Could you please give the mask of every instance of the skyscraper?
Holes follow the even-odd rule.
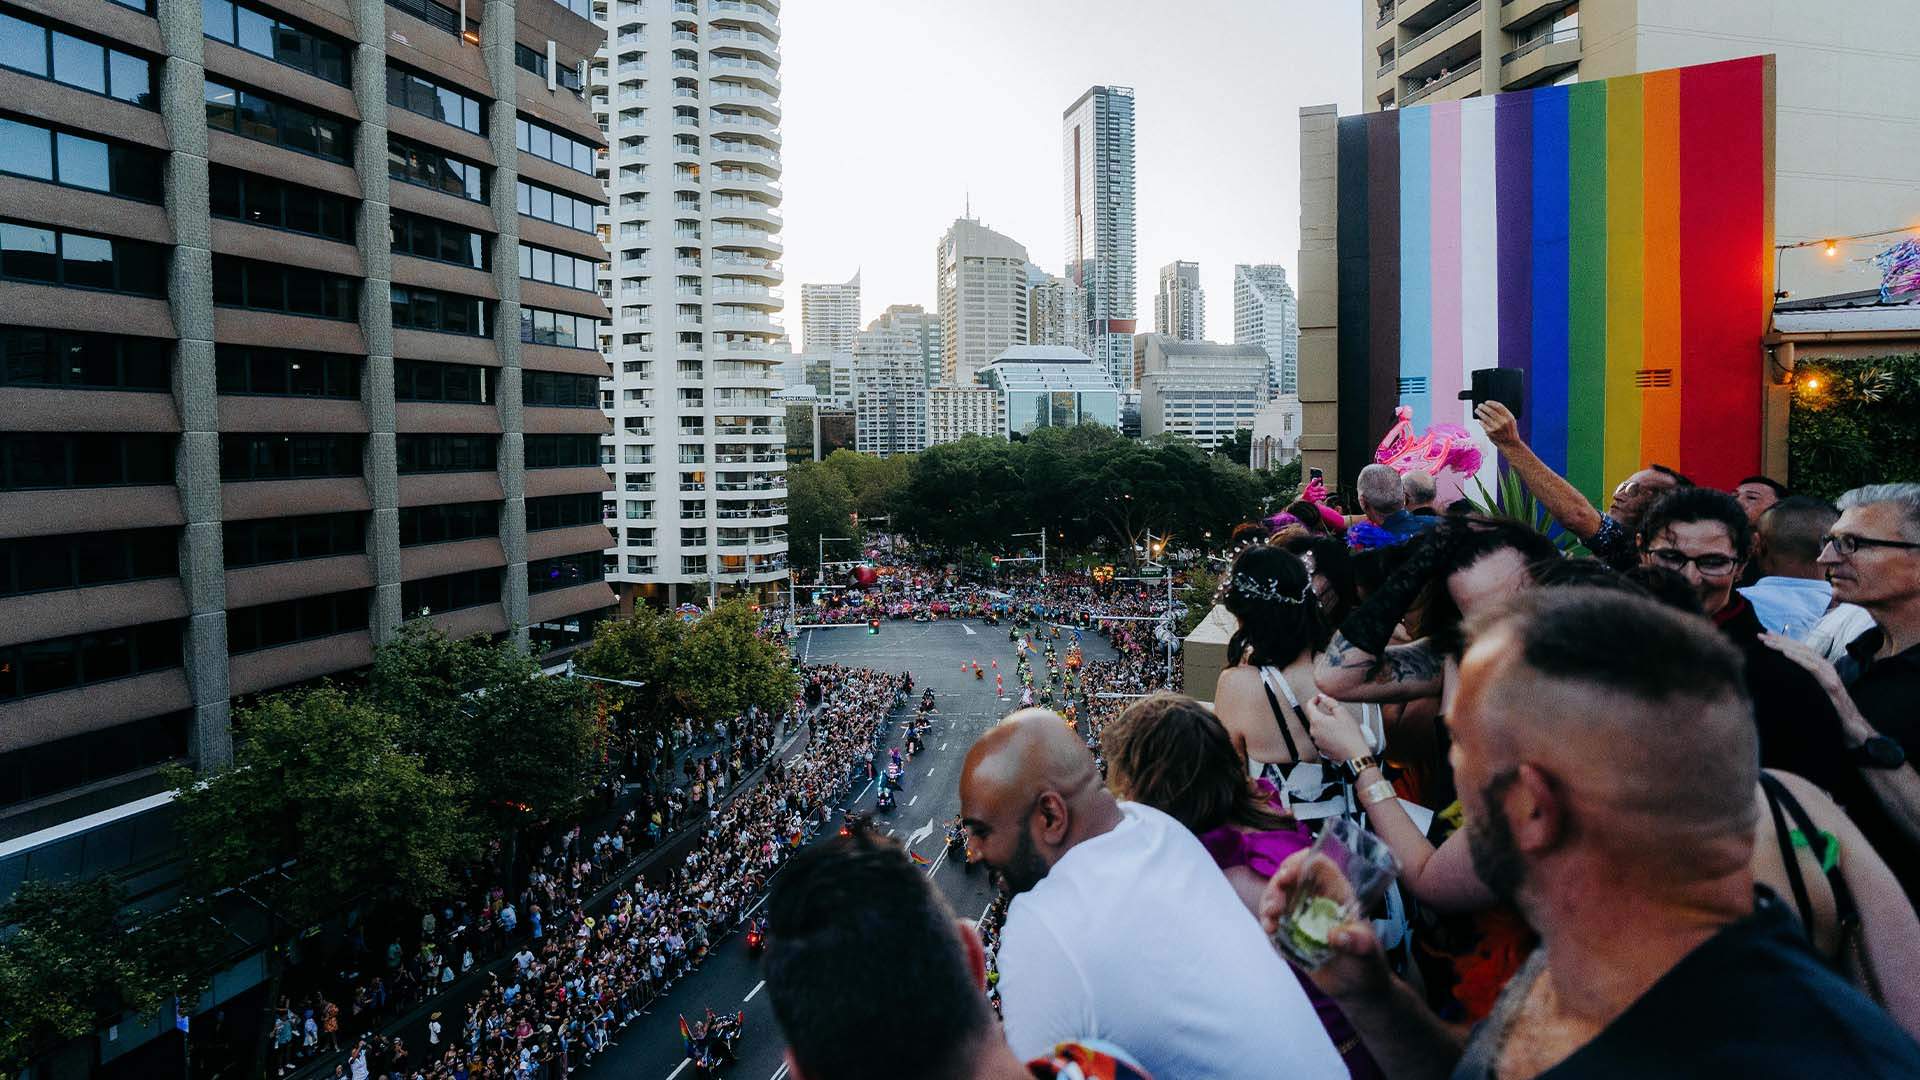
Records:
[[[603,55],[596,64],[595,103],[613,144],[608,229],[615,245],[611,285],[617,309],[613,413],[616,423],[607,465],[616,478],[617,579],[624,599],[671,603],[734,591],[767,592],[786,576],[784,408],[771,397],[783,384],[776,367],[787,355],[775,317],[784,306],[773,288],[781,283],[779,5],[761,0],[728,0],[697,5],[690,0],[621,0],[596,7],[606,22]]]
[[[1269,355],[1269,395],[1297,393],[1298,343],[1299,334],[1296,297],[1287,280],[1285,267],[1275,264],[1236,264],[1234,272],[1234,343],[1260,345]]]
[[[803,283],[801,287],[803,346],[807,353],[850,355],[855,337],[860,329],[861,291],[860,273],[856,273],[848,282],[836,284]]]
[[[1132,360],[1132,336],[1136,330],[1137,288],[1135,261],[1135,114],[1132,88],[1094,85],[1063,113],[1063,134],[1066,276],[1080,292],[1090,353],[1117,383],[1122,380]]]
[[[895,305],[856,336],[853,348],[852,393],[855,411],[856,449],[881,456],[918,452],[927,446],[927,385],[925,381],[929,317],[918,305]]]
[[[1159,285],[1155,299],[1155,332],[1182,341],[1200,341],[1205,339],[1204,323],[1205,319],[1204,292],[1200,284],[1198,263],[1177,260],[1162,267],[1159,274]]]
[[[951,385],[971,385],[977,372],[1010,346],[1025,344],[1028,336],[1027,287],[1028,254],[1023,245],[969,218],[957,219],[941,239],[936,254],[936,276],[942,352],[942,382]]]
[[[1065,278],[1048,273],[1035,264],[1028,267],[1028,343],[1038,345],[1060,345],[1087,352],[1086,325],[1080,304],[1081,294]]]

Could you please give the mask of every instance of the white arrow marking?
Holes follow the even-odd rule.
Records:
[[[961,626],[968,636],[976,636],[976,631],[972,629],[968,624],[962,623]]]
[[[931,834],[934,824],[934,819],[930,817],[924,826],[914,831],[907,839],[907,846],[911,848]]]

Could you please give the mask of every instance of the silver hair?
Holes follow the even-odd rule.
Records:
[[[1405,498],[1399,473],[1391,467],[1381,464],[1371,464],[1362,469],[1357,478],[1357,492],[1365,508],[1384,514],[1391,514],[1405,508]]]
[[[1416,468],[1402,475],[1401,483],[1407,505],[1426,505],[1431,503],[1436,495],[1436,484],[1432,475],[1424,470]]]
[[[1907,541],[1920,541],[1920,482],[1871,484],[1858,487],[1843,493],[1835,503],[1842,511],[1891,502],[1899,507],[1903,519],[1902,532]]]

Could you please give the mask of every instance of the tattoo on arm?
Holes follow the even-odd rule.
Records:
[[[1440,677],[1442,673],[1441,664],[1429,644],[1423,641],[1403,646],[1390,647],[1374,668],[1373,677],[1376,681],[1401,683],[1406,682],[1429,682]]]

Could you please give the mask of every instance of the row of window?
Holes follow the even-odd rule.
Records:
[[[366,628],[369,622],[367,592],[360,590],[302,598],[227,611],[228,653],[239,654]]]
[[[386,76],[386,97],[389,105],[432,118],[479,135],[485,135],[485,105],[481,100],[421,74],[389,64]]]
[[[530,498],[526,500],[526,530],[530,532],[597,524],[604,520],[600,496],[595,493],[585,493]]]
[[[517,209],[520,214],[592,234],[595,230],[593,203],[522,180],[517,182]]]
[[[599,465],[599,437],[595,435],[526,435],[525,440],[525,467],[529,469],[595,466]]]
[[[173,577],[180,573],[175,530],[171,528],[138,529],[0,540],[0,596],[86,587],[138,580]]]
[[[522,370],[523,405],[581,408],[599,408],[599,378],[595,376],[544,371]]]
[[[546,78],[550,68],[547,55],[525,44],[515,43],[515,61],[518,66],[542,78]],[[555,83],[577,94],[582,93],[584,84],[577,68],[559,64],[554,70]]]
[[[403,617],[413,618],[490,603],[499,602],[501,595],[501,572],[496,569],[481,569],[403,582],[401,588]]]
[[[479,24],[475,19],[467,19],[463,28],[458,11],[434,0],[386,0],[387,5],[408,13],[448,33],[459,35],[465,30],[478,36]]]
[[[8,14],[0,13],[0,65],[34,76],[150,108],[155,106],[152,84],[152,66],[148,59]]]
[[[342,86],[350,85],[351,46],[341,39],[290,23],[283,18],[231,0],[202,0],[204,35],[235,46]]]
[[[491,336],[493,304],[488,301],[435,290],[394,284],[391,288],[392,323],[395,329],[409,329],[478,336]]]
[[[589,176],[595,175],[594,148],[589,144],[539,123],[517,116],[516,121],[516,145],[519,150]]]
[[[167,250],[163,246],[143,241],[108,237],[15,222],[0,221],[0,278],[158,297],[164,293]]]
[[[403,547],[498,536],[500,503],[492,502],[466,502],[460,503],[400,508],[398,516],[399,542]]]
[[[581,349],[598,349],[599,320],[589,317],[522,306],[520,310],[520,338],[523,342]]]
[[[17,432],[0,434],[0,490],[48,489],[81,487],[172,484],[174,480],[174,437],[169,435]]]
[[[154,203],[162,200],[162,154],[152,150],[48,128],[42,125],[0,117],[0,172]]]
[[[477,202],[487,202],[485,170],[482,166],[448,154],[442,151],[393,136],[389,136],[389,175],[391,179],[436,190]]]
[[[216,349],[217,388],[220,394],[292,396],[357,399],[361,392],[361,357],[272,348],[219,345]]]
[[[365,551],[365,516],[357,511],[225,523],[223,527],[223,554],[225,567],[233,568],[360,553]]]
[[[75,388],[138,390],[166,392],[171,390],[171,352],[169,342],[157,339],[15,327],[0,329],[0,386],[44,386]]]
[[[216,254],[212,258],[213,298],[215,304],[350,321],[358,318],[359,280],[329,272]]]
[[[491,435],[401,435],[396,440],[397,466],[400,474],[489,471],[498,467],[498,437]]]
[[[352,150],[352,125],[347,121],[322,115],[304,107],[250,90],[246,91],[208,79],[204,91],[208,124],[212,128],[342,163],[350,162]]]
[[[176,620],[0,647],[0,701],[71,689],[181,665],[182,625]]]
[[[220,441],[220,468],[222,481],[272,480],[276,479],[359,476],[362,472],[362,437],[355,435],[290,435],[259,433],[221,434]]]
[[[243,221],[253,224],[308,234],[346,243],[354,242],[354,204],[344,196],[240,171],[216,164],[210,167],[210,210],[213,216]]]
[[[0,808],[48,797],[80,787],[187,757],[190,713],[177,711],[0,754]],[[144,10],[138,3],[127,3],[137,10]]]
[[[493,404],[496,399],[497,370],[489,367],[402,359],[395,361],[395,396],[397,400],[478,404]]]
[[[596,261],[521,243],[519,247],[519,274],[521,278],[577,289],[591,291],[596,290]]]
[[[570,587],[604,579],[602,552],[594,551],[532,561],[527,566],[529,593],[536,593]]]
[[[391,212],[391,245],[393,252],[483,270],[491,269],[490,247],[487,236],[477,231],[448,222],[396,210]]]

